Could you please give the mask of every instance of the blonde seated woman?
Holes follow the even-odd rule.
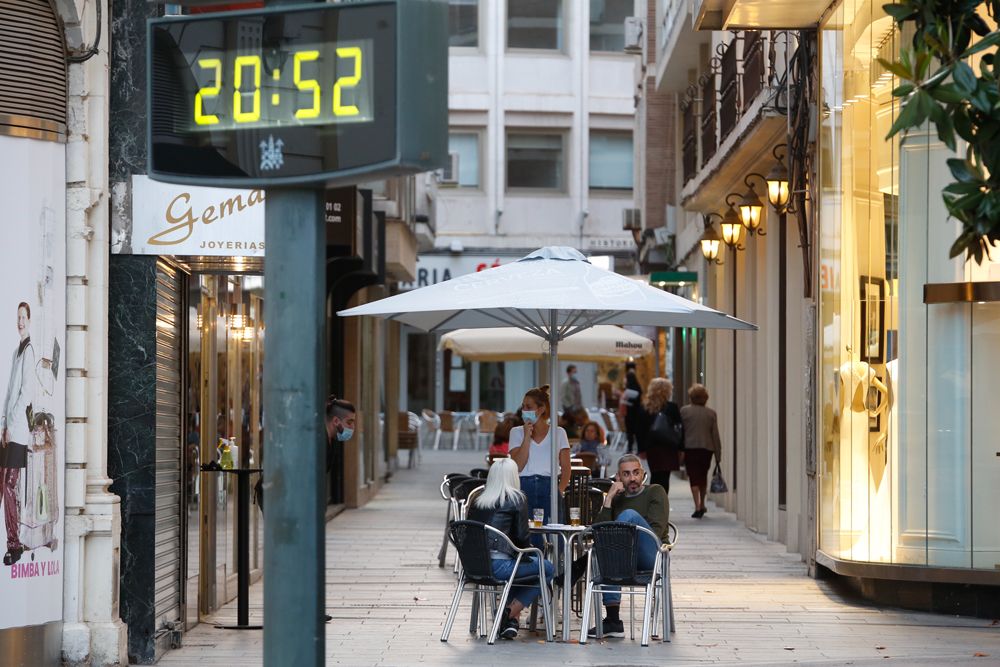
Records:
[[[516,547],[525,548],[531,546],[528,519],[528,507],[525,494],[521,491],[517,465],[511,458],[496,460],[490,468],[484,490],[474,502],[469,519],[487,524],[507,535]],[[526,586],[514,586],[511,591],[512,598],[506,610],[507,616],[501,627],[500,636],[506,639],[515,639],[519,628],[519,617],[523,609],[531,604],[541,593],[540,585]],[[508,579],[514,570],[517,554],[512,552],[507,544],[491,533],[488,537],[494,575],[499,579]],[[538,573],[537,555],[522,559],[517,569],[517,577],[529,577]],[[547,559],[543,565],[547,584],[551,582],[554,574],[554,567]]]

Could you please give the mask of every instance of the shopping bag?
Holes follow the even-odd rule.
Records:
[[[722,475],[720,467],[718,463],[716,463],[714,470],[712,479],[710,483],[710,493],[724,493],[728,492],[728,487]]]

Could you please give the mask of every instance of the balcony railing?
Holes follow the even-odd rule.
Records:
[[[704,168],[761,97],[767,94],[769,100],[785,73],[785,49],[795,50],[795,33],[786,31],[754,31],[735,31],[732,40],[717,47],[716,57],[712,58],[708,71],[701,76],[697,85],[691,86],[681,104],[684,114],[683,175],[685,184],[696,176],[698,168]]]
[[[717,110],[715,86],[715,79],[714,75],[702,77],[700,90],[702,103],[701,108],[701,167],[714,155],[718,145],[717,136]]]
[[[727,45],[720,45],[719,51],[720,59],[720,80],[719,117],[720,131],[722,138],[728,135],[736,125],[741,112],[740,97],[740,83],[737,70],[737,39]]]
[[[693,96],[682,105],[682,123],[683,143],[682,148],[683,168],[683,179],[685,183],[695,176],[699,167],[697,142],[698,138],[695,100]]]

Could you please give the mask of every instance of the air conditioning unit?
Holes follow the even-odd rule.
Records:
[[[641,55],[643,51],[643,38],[644,32],[642,19],[639,17],[627,17],[624,22],[624,53],[637,54]]]
[[[459,153],[449,153],[449,165],[445,168],[437,171],[437,179],[439,186],[458,186],[459,164]]]
[[[641,209],[635,208],[628,208],[623,210],[623,230],[628,231],[641,230],[642,226]]]

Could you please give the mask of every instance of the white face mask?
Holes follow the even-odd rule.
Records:
[[[532,410],[522,410],[522,416],[523,420],[527,423],[537,423],[537,418],[536,411]]]

